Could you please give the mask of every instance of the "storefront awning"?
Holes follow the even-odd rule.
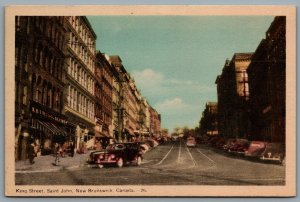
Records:
[[[38,120],[37,122],[39,122],[37,123],[44,127],[44,129],[45,129],[49,132],[55,135],[67,135],[66,131],[64,131],[64,130],[57,127],[56,125],[51,123]]]

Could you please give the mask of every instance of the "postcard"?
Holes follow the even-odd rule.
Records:
[[[23,197],[33,196],[38,197],[71,196],[114,197],[118,196],[135,197],[234,197],[238,196],[249,197],[291,197],[296,195],[296,6],[253,6],[137,5],[100,5],[62,6],[12,5],[5,8],[5,196]]]

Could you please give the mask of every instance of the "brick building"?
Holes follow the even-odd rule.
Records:
[[[96,123],[95,130],[95,137],[101,140],[104,144],[108,144],[110,138],[113,138],[113,132],[111,131],[112,125],[112,99],[113,81],[113,77],[112,68],[108,60],[108,56],[105,55],[98,51],[96,56],[97,60],[96,59],[95,78],[96,76],[95,85],[95,99],[96,97],[95,106],[95,119]]]
[[[219,134],[227,138],[231,137],[238,138],[248,138],[249,122],[248,104],[249,96],[249,89],[247,69],[250,63],[252,53],[235,53],[231,60],[226,60],[225,64],[222,71],[222,74],[218,76],[216,80],[218,97],[218,112]]]
[[[67,31],[65,27],[66,22],[64,17],[17,16],[15,20],[15,37],[16,41],[15,46],[15,122],[16,132],[15,136],[16,144],[16,159],[27,159],[27,148],[31,142],[35,142],[41,148],[41,155],[51,153],[54,142],[62,142],[66,139],[70,138],[70,132],[73,128],[68,122],[64,112],[65,96],[64,92],[65,82],[65,74],[64,70],[65,64]]]
[[[266,33],[266,38],[262,40],[252,57],[252,61],[248,68],[250,92],[250,100],[249,98],[250,107],[251,129],[250,133],[252,139],[263,140],[275,142],[285,142],[285,113],[286,101],[285,103],[286,95],[286,17],[277,16],[273,21]]]

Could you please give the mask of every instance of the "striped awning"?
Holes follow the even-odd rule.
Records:
[[[54,124],[52,123],[42,121],[38,120],[37,119],[37,123],[41,125],[44,131],[47,131],[54,135],[67,135],[66,131],[65,130],[60,128]]]

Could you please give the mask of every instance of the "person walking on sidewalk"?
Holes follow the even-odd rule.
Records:
[[[71,157],[75,157],[74,156],[75,145],[73,141],[71,141],[70,144],[70,151]]]
[[[58,166],[60,161],[59,157],[61,154],[61,148],[59,144],[57,143],[55,143],[54,150],[55,160],[54,165]]]
[[[34,159],[36,155],[35,150],[35,144],[33,143],[32,142],[29,146],[28,152],[28,156],[30,164],[34,164]]]

